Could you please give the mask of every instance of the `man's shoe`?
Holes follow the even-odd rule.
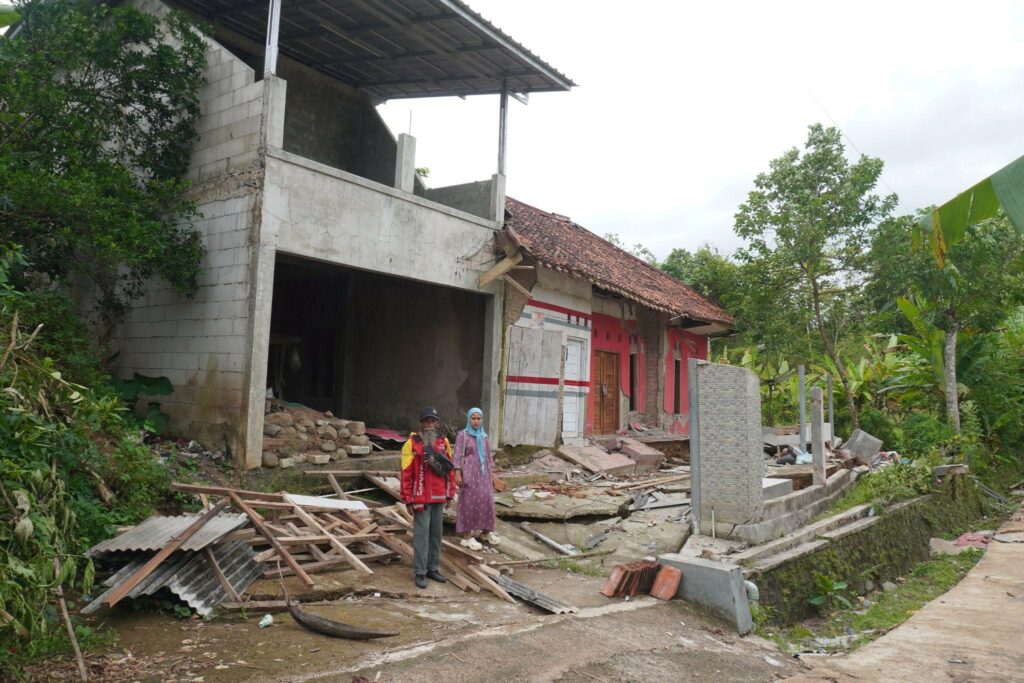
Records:
[[[437,570],[427,571],[426,577],[434,581],[441,583],[446,583],[447,579]]]
[[[415,583],[418,588],[423,589],[427,588],[427,583],[426,576],[419,575],[415,575]]]

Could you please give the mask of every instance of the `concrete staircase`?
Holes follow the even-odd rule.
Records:
[[[748,575],[762,573],[788,561],[814,551],[826,545],[831,541],[861,530],[874,524],[880,519],[876,516],[869,516],[872,505],[861,505],[801,528],[772,541],[751,547],[737,553],[729,555],[724,559],[744,567]]]

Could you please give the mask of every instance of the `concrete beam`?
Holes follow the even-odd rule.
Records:
[[[700,605],[715,615],[725,620],[734,626],[741,636],[753,630],[753,622],[745,587],[743,570],[737,565],[672,553],[661,555],[658,559],[660,563],[679,568],[684,573],[675,597]]]

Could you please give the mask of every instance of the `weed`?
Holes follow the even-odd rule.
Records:
[[[601,567],[588,564],[566,557],[544,561],[541,564],[546,567],[560,569],[585,576],[592,577],[604,577],[608,575],[608,571]]]
[[[816,591],[812,596],[807,599],[809,603],[821,609],[826,609],[837,603],[849,609],[852,605],[842,593],[848,588],[845,582],[836,580],[830,577],[815,571],[814,576]]]

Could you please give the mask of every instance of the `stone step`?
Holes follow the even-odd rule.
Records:
[[[876,516],[871,517],[864,517],[853,522],[839,527],[831,531],[821,534],[821,538],[833,541],[846,536],[850,534],[858,532],[871,526],[880,521],[882,517]]]
[[[777,555],[867,516],[871,508],[871,504],[864,504],[799,529],[772,541],[752,547],[727,557],[730,561],[747,566],[756,563],[765,558]]]
[[[763,573],[768,571],[786,562],[816,551],[821,548],[828,545],[831,541],[821,539],[805,542],[774,555],[762,558],[748,571],[748,575]]]

